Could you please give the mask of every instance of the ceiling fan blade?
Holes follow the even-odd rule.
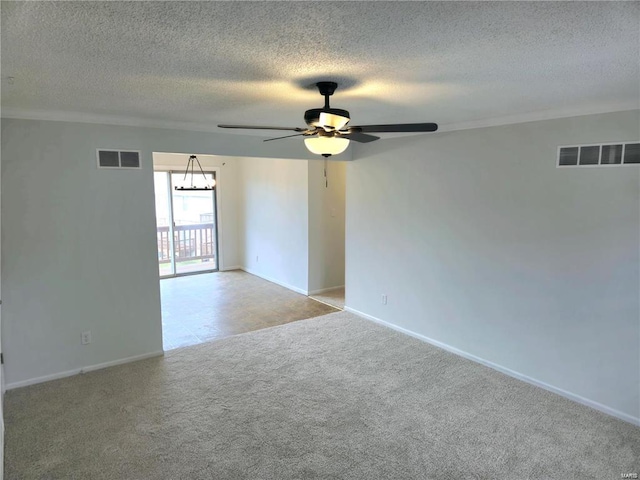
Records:
[[[269,141],[287,138],[298,136],[310,135],[311,134],[306,131],[305,132],[296,134],[278,137],[266,139],[262,141],[264,142],[268,142]]]
[[[356,132],[370,133],[381,132],[433,132],[437,131],[438,125],[434,123],[410,123],[408,124],[398,124],[376,125],[352,126],[348,128],[349,133]]]
[[[293,131],[298,132],[302,132],[307,129],[298,127],[286,127],[264,126],[258,126],[236,125],[218,125],[219,128],[240,129],[253,129],[272,130]]]
[[[368,143],[379,139],[380,137],[375,136],[366,134],[359,132],[347,132],[345,133],[340,133],[340,137],[355,141],[361,143]]]

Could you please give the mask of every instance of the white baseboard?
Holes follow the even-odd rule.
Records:
[[[242,270],[244,269],[240,266],[230,266],[226,267],[226,265],[224,268],[220,268],[219,272],[220,271],[229,271],[238,270]]]
[[[345,285],[337,285],[339,286],[335,286],[321,289],[317,290],[309,291],[309,295],[315,295],[320,294],[334,290],[345,287]]]
[[[63,378],[93,371],[114,366],[164,355],[164,351],[163,350],[129,357],[112,361],[57,373],[16,382],[13,382],[6,385],[6,390],[9,390]]]
[[[270,282],[274,283],[296,292],[304,295],[308,295],[308,291],[299,288],[269,277],[245,267],[238,267],[242,270],[246,272],[259,277]]]
[[[599,403],[538,380],[510,369],[481,358],[441,342],[372,316],[347,306],[345,306],[344,310],[397,331],[408,335],[485,366],[517,379],[552,392],[568,399],[589,407],[637,426],[640,426],[640,418],[637,418]]]

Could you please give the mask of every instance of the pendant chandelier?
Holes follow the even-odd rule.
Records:
[[[208,179],[204,172],[196,155],[190,155],[187,164],[183,181],[183,185],[175,186],[175,190],[185,191],[194,191],[213,190],[216,184],[215,179]],[[200,174],[195,172],[195,166],[196,162],[199,168]],[[190,174],[190,182],[187,184],[187,178]],[[202,175],[202,180],[200,180],[200,175]],[[194,174],[197,177],[194,179]]]

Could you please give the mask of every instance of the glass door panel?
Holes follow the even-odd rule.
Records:
[[[173,221],[173,250],[175,261],[175,274],[180,274],[214,270],[218,270],[216,204],[215,190],[178,190],[172,189]],[[182,185],[185,173],[171,173],[171,179],[172,185]],[[205,173],[209,185],[215,178],[214,173]]]
[[[157,231],[157,245],[158,253],[159,273],[161,277],[175,274],[173,263],[173,238],[171,224],[169,172],[154,172],[155,203]]]

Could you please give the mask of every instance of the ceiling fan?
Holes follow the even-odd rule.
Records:
[[[362,143],[372,142],[380,138],[369,133],[402,132],[434,132],[438,129],[438,125],[434,123],[420,123],[350,126],[346,126],[350,120],[350,115],[348,111],[330,107],[329,98],[335,91],[338,86],[335,82],[322,81],[315,84],[325,99],[324,107],[311,109],[306,111],[304,117],[308,127],[304,128],[296,127],[291,128],[285,127],[233,125],[217,125],[221,128],[274,130],[291,131],[296,132],[295,134],[263,140],[269,141],[298,136],[305,136],[305,146],[313,153],[326,157],[341,153],[348,147],[350,140]]]

